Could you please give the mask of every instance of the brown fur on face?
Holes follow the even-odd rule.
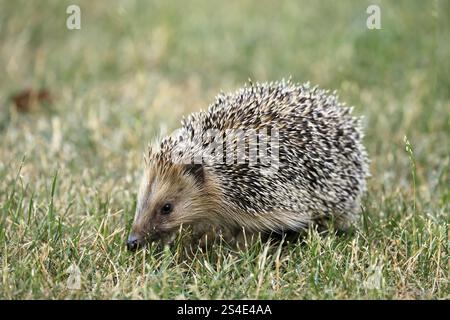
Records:
[[[217,206],[214,200],[213,188],[202,165],[178,164],[167,161],[153,159],[146,168],[139,192],[136,212],[130,236],[137,240],[139,245],[143,245],[147,242],[158,241],[169,242],[181,225],[188,225],[198,222],[206,222]],[[164,213],[163,206],[169,203],[172,208],[170,213]]]

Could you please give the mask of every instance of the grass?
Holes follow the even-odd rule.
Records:
[[[82,12],[82,30],[65,29],[66,7],[73,1],[12,1],[0,0],[0,292],[1,299],[132,298],[140,299],[205,298],[333,299],[450,299],[448,237],[450,190],[449,162],[450,130],[450,7],[448,1],[375,1],[381,6],[382,30],[369,30],[365,27],[366,7],[374,1],[257,1],[223,1],[164,2],[124,1],[119,3],[78,1]],[[338,90],[341,100],[355,106],[355,113],[365,116],[366,136],[365,141],[371,160],[371,173],[363,213],[353,235],[322,237],[312,230],[304,240],[285,244],[258,242],[239,252],[219,243],[190,259],[184,259],[180,248],[175,246],[158,253],[151,249],[129,254],[123,246],[134,214],[137,186],[145,146],[158,132],[176,128],[182,115],[206,107],[220,90],[229,91],[238,88],[249,78],[260,81],[290,77],[295,81],[310,81],[323,87]],[[54,97],[53,105],[41,105],[35,112],[19,113],[8,97],[26,87],[48,89]],[[67,289],[70,266],[77,266],[82,274],[80,290]]]

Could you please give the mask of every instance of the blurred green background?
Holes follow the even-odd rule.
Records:
[[[408,135],[416,149],[419,167],[427,165],[427,170],[442,164],[449,154],[450,44],[450,1],[353,1],[345,0],[338,3],[327,1],[222,1],[194,1],[187,3],[176,1],[121,1],[103,2],[81,1],[2,1],[0,15],[0,64],[2,71],[0,87],[2,113],[0,128],[10,125],[15,118],[8,113],[11,106],[10,95],[25,88],[47,88],[56,100],[51,114],[62,123],[61,140],[83,154],[74,154],[80,167],[93,163],[100,165],[105,159],[83,147],[95,149],[103,145],[117,156],[141,151],[161,128],[169,130],[177,126],[182,115],[207,106],[219,91],[234,91],[250,78],[254,81],[269,81],[291,77],[294,82],[309,82],[337,91],[343,101],[355,106],[357,114],[366,116],[368,150],[374,160],[374,169],[385,175],[397,163],[404,135]],[[81,30],[67,30],[66,25],[66,7],[75,3],[81,8]],[[369,30],[366,26],[366,7],[375,3],[381,8],[381,30]],[[2,159],[21,158],[17,153],[33,152],[33,146],[18,148],[22,139],[14,140],[15,148],[2,155]],[[36,114],[19,122],[49,121],[49,115]],[[41,137],[47,145],[52,132]],[[59,153],[56,157],[70,155]]]

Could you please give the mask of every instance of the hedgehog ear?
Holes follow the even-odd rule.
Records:
[[[204,169],[202,164],[187,164],[185,169],[187,173],[193,176],[198,182],[202,184],[203,183],[205,178],[205,174]]]

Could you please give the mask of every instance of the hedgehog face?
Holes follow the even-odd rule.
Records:
[[[198,214],[202,211],[201,203],[204,196],[202,185],[203,177],[203,169],[201,165],[178,165],[173,164],[169,165],[165,164],[163,168],[156,166],[147,168],[141,184],[137,201],[137,205],[136,212],[132,228],[127,244],[128,248],[132,250],[144,245],[149,242],[160,241],[164,243],[168,243],[172,241],[176,232],[182,224],[187,225],[193,222]]]

